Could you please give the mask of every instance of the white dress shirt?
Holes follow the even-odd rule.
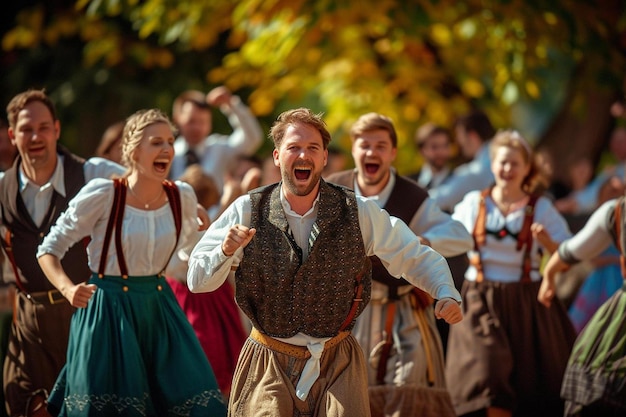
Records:
[[[252,156],[263,142],[263,135],[262,130],[256,118],[237,96],[232,96],[231,107],[222,107],[221,111],[226,114],[233,131],[230,135],[213,133],[193,149],[199,159],[204,172],[212,176],[220,193],[222,193],[224,182],[224,176],[237,156]],[[173,159],[169,178],[177,179],[181,176],[186,168],[186,153],[191,148],[183,136],[176,138],[174,145],[175,155]]]

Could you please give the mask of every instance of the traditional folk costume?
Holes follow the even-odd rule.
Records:
[[[432,298],[403,279],[396,279],[389,274],[377,257],[372,257],[373,272],[372,293],[370,303],[356,321],[353,333],[368,360],[368,379],[370,402],[372,416],[413,415],[439,417],[456,416],[445,382],[443,352],[442,345],[435,321]],[[471,249],[473,243],[471,237],[462,224],[453,220],[438,209],[433,200],[429,199],[427,192],[412,181],[398,175],[393,170],[389,181],[379,195],[368,197],[391,214],[403,220],[415,234],[429,239],[432,247],[444,256],[458,255]],[[353,189],[360,196],[355,169],[330,175],[327,180]]]
[[[126,180],[95,180],[88,183],[70,203],[67,211],[63,214],[39,247],[38,256],[49,253],[62,259],[69,246],[86,235],[91,235],[88,251],[92,276],[89,282],[98,286],[87,307],[78,309],[72,318],[66,364],[58,378],[49,400],[49,409],[54,415],[71,416],[207,416],[224,416],[226,411],[210,366],[191,327],[164,278],[163,273],[171,255],[195,241],[197,204],[193,190],[187,184],[164,182],[169,204],[155,210],[146,211],[125,205]]]
[[[566,400],[565,416],[622,416],[626,414],[626,280],[621,287],[601,306],[584,328],[576,340],[566,370],[560,395]],[[624,197],[605,203],[593,214],[580,232],[559,246],[559,256],[565,263],[573,264],[580,260],[592,259],[607,248],[613,242],[620,250],[622,275],[626,278],[626,263],[624,259],[626,244],[625,222],[626,214]]]
[[[405,224],[390,217],[373,202],[357,197],[349,190],[321,181],[319,194],[312,208],[302,216],[294,212],[282,193],[280,183],[265,187],[239,198],[211,225],[190,256],[188,278],[191,291],[211,291],[222,284],[232,269],[236,269],[236,300],[255,326],[241,353],[230,396],[229,415],[251,417],[265,415],[296,416],[370,416],[365,363],[361,348],[350,332],[355,319],[369,302],[371,285],[369,256],[376,255],[387,265],[390,273],[397,277],[402,275],[437,298],[449,297],[460,300],[444,258],[429,248],[421,245]],[[221,243],[234,223],[256,228],[256,234],[245,249],[240,248],[229,258],[222,253]]]
[[[532,237],[530,227],[533,222],[542,223],[553,240],[559,242],[569,237],[570,232],[565,221],[546,198],[530,196],[527,204],[504,216],[492,200],[488,190],[471,192],[456,206],[453,216],[474,234],[475,248],[470,254],[470,263],[462,290],[464,313],[463,322],[451,327],[446,364],[446,379],[451,382],[449,389],[458,415],[492,407],[511,410],[514,416],[558,416],[563,414],[563,405],[559,393],[567,358],[575,337],[575,333],[563,306],[557,299],[548,310],[537,299],[541,278],[539,270],[543,249]]]
[[[75,310],[47,279],[35,259],[38,245],[70,201],[89,179],[124,173],[124,168],[101,158],[93,158],[86,161],[72,154],[58,145],[58,161],[56,169],[48,183],[41,187],[30,182],[21,171],[21,157],[16,158],[14,164],[0,180],[0,218],[2,243],[17,291],[7,357],[4,361],[3,380],[6,400],[11,416],[24,416],[29,408],[46,407],[44,402],[65,362],[71,317]],[[83,282],[90,274],[84,242],[78,239],[66,248],[67,255],[61,263],[70,278],[75,283]]]

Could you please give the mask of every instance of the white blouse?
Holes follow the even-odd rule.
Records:
[[[525,249],[516,251],[517,238],[510,235],[501,238],[488,233],[485,244],[479,248],[483,266],[485,279],[492,281],[505,282],[518,282],[521,277]],[[571,236],[568,224],[547,198],[540,197],[535,206],[534,222],[542,224],[555,242],[561,242]],[[520,233],[524,220],[525,206],[519,208],[504,216],[489,195],[486,199],[486,230],[496,232],[505,228],[512,233]],[[474,191],[467,194],[463,200],[457,204],[452,217],[461,222],[471,234],[472,234],[478,213],[481,191]],[[532,265],[531,278],[534,282],[540,280],[539,268],[541,263],[542,255],[547,253],[546,249],[535,239],[531,252]],[[476,269],[470,265],[466,271],[465,278],[470,281],[476,281]],[[475,251],[470,251],[470,257],[475,255]]]
[[[90,269],[98,273],[107,224],[113,203],[114,193],[113,181],[106,179],[94,179],[86,184],[70,202],[66,211],[62,214],[38,248],[37,257],[49,253],[61,259],[73,244],[87,236],[92,237],[87,248]],[[175,242],[175,227],[173,215],[169,204],[165,204],[156,210],[143,210],[126,205],[122,227],[122,244],[129,276],[143,276],[157,274],[162,271],[174,248]],[[186,275],[186,260],[183,253],[189,253],[201,236],[198,230],[196,194],[188,184],[177,181],[176,184],[180,191],[182,211],[182,227],[176,252],[169,263],[166,274],[181,277]],[[112,232],[105,269],[105,275],[120,275],[115,244],[115,231]]]

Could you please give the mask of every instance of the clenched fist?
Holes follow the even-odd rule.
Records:
[[[462,320],[463,316],[460,306],[454,299],[448,298],[443,298],[437,302],[434,309],[435,317],[439,319],[444,319],[447,323],[452,324],[458,323]]]
[[[249,243],[256,232],[256,229],[237,224],[230,229],[222,244],[222,249],[223,253],[227,256],[232,256],[238,248],[244,247]]]

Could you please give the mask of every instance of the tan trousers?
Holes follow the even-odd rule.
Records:
[[[367,389],[367,375],[362,351],[355,339],[350,335],[335,346],[325,349],[320,360],[321,364],[320,377],[314,384],[307,398],[303,401],[296,397],[295,387],[307,360],[299,355],[293,355],[278,352],[248,337],[241,352],[235,373],[230,398],[229,417],[256,417],[260,416],[287,417],[369,417],[370,413]],[[307,349],[293,346],[294,349]]]

